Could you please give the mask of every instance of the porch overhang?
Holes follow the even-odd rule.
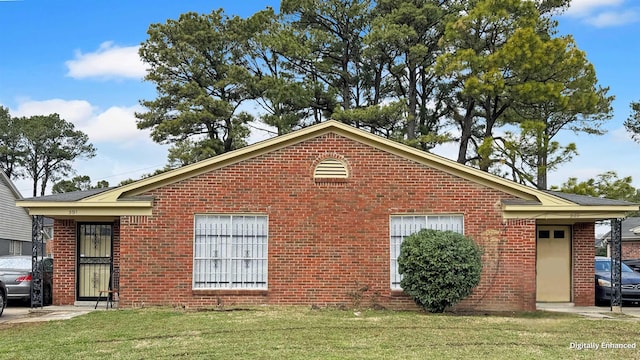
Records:
[[[84,202],[80,201],[76,202],[53,202],[31,201],[17,201],[16,205],[28,209],[29,215],[39,215],[61,219],[75,219],[83,217],[108,217],[131,216],[148,216],[152,215],[152,211],[153,199],[145,200],[128,201],[124,200],[108,202]]]
[[[551,220],[565,220],[569,222],[576,222],[593,221],[616,218],[625,218],[627,213],[640,210],[638,205],[593,206],[577,205],[566,205],[562,206],[552,205],[544,205],[539,203],[537,204],[502,204],[503,219],[528,219]]]

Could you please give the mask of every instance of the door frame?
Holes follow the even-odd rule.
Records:
[[[100,283],[108,284],[109,278],[113,272],[114,260],[114,232],[115,226],[114,222],[98,222],[77,222],[76,227],[76,253],[75,257],[76,262],[75,271],[76,269],[75,284],[75,293],[76,301],[94,301],[98,299],[98,296],[80,296],[81,276],[81,265],[85,265],[91,262],[82,262],[83,257],[80,251],[81,247],[80,239],[81,235],[81,228],[84,226],[97,226],[110,225],[110,240],[109,257],[102,257],[109,260],[104,260],[100,261],[101,264],[108,265],[108,271],[105,279],[100,279]]]
[[[539,243],[539,238],[540,230],[549,230],[551,235],[556,230],[562,230],[566,231],[568,243],[568,259],[569,265],[567,270],[568,272],[568,297],[567,301],[558,301],[561,302],[572,302],[574,297],[573,288],[573,247],[573,226],[565,224],[543,224],[539,225],[536,225],[535,242],[536,240],[536,250],[535,254],[536,258],[536,302],[545,302],[545,300],[538,300],[538,267],[539,263],[538,259]],[[547,300],[546,302],[555,302],[553,301]]]

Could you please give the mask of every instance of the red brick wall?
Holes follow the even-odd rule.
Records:
[[[55,240],[53,243],[54,263],[53,278],[54,287],[53,294],[53,305],[69,305],[74,304],[75,300],[76,268],[76,223],[72,220],[54,220],[54,226]]]
[[[622,259],[636,259],[640,258],[640,241],[623,241],[622,244]]]
[[[535,243],[536,225],[535,220],[510,220],[505,222],[501,229],[491,229],[483,232],[481,236],[474,238],[483,250],[483,280],[470,297],[461,302],[461,307],[466,308],[501,311],[506,310],[535,310],[536,279],[536,247]]]
[[[251,304],[302,304],[324,306],[366,306],[377,305],[393,308],[414,308],[413,302],[401,292],[391,292],[389,282],[389,216],[400,214],[464,214],[465,232],[482,247],[484,268],[481,282],[472,295],[458,304],[457,309],[510,310],[535,310],[535,220],[502,221],[500,210],[500,200],[511,196],[334,135],[327,135],[152,191],[155,198],[153,217],[124,217],[114,224],[114,264],[121,269],[121,306],[168,305],[201,306]],[[201,291],[192,289],[193,217],[203,213],[263,214],[269,216],[269,285],[267,291]],[[54,304],[72,304],[75,300],[76,222],[56,220],[55,231]],[[593,223],[580,223],[573,227],[573,300],[577,306],[593,304]],[[340,157],[348,163],[350,178],[344,182],[317,182],[312,178],[313,166],[328,155]]]
[[[155,197],[153,216],[146,218],[122,217],[120,249],[121,273],[120,306],[167,305],[202,306],[244,304],[300,304],[324,306],[353,306],[361,290],[361,305],[368,306],[372,303],[392,308],[413,307],[413,302],[404,295],[391,292],[389,281],[389,216],[395,214],[464,214],[465,234],[472,237],[483,247],[485,264],[481,283],[471,297],[457,307],[463,309],[535,310],[535,221],[503,222],[500,211],[500,200],[511,196],[341,137],[329,134],[158,189],[149,194]],[[268,215],[269,221],[268,291],[198,291],[192,289],[192,266],[194,213],[247,213]],[[313,165],[329,154],[337,154],[348,163],[351,177],[344,183],[316,183],[312,177]]]
[[[595,248],[594,244],[595,234],[594,223],[576,223],[573,227],[573,237],[572,241],[573,247],[572,251],[573,263],[573,301],[576,306],[593,306],[595,301],[594,278],[594,266]]]

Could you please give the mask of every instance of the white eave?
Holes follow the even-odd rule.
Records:
[[[17,202],[18,206],[24,207],[28,209],[30,215],[41,215],[56,218],[97,217],[113,217],[130,215],[133,216],[148,216],[152,215],[152,210],[153,200],[138,200],[136,201],[94,202],[49,202],[25,201]]]
[[[579,220],[590,221],[617,218],[624,218],[628,212],[638,211],[639,205],[609,205],[603,206],[567,205],[560,206],[546,205],[502,204],[503,216],[506,219],[537,219],[546,220],[565,219],[578,221]]]

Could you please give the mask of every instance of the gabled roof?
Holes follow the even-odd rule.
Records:
[[[0,170],[0,183],[4,184],[13,196],[13,199],[17,201],[23,199],[23,197],[15,185],[10,179],[4,172],[5,171]],[[25,213],[29,214],[28,213],[27,209],[22,209]],[[4,198],[3,201],[5,201]]]
[[[11,191],[14,196],[16,200],[20,199],[24,199],[23,198],[21,194],[10,179],[9,178],[4,172],[4,171],[0,170],[0,182],[4,183],[9,190]]]
[[[621,224],[621,237],[623,241],[629,241],[636,240],[636,241],[640,240],[640,217],[630,217],[623,220]],[[611,231],[602,236],[601,240],[610,240],[611,236]]]
[[[18,202],[18,206],[28,207],[33,214],[61,217],[94,216],[151,215],[152,199],[140,196],[149,191],[230,165],[287,147],[314,138],[330,133],[336,134],[427,166],[512,195],[519,200],[502,202],[504,218],[579,219],[594,219],[624,216],[625,212],[638,210],[638,206],[630,203],[617,204],[594,201],[593,205],[587,207],[580,204],[585,200],[543,191],[519,184],[495,175],[484,172],[456,162],[355,128],[336,121],[331,120],[267,140],[170,171],[125,185],[90,194],[69,194],[67,198],[56,198],[48,197],[27,199]]]
[[[114,187],[110,187],[106,188],[102,188],[62,193],[55,194],[43,196],[35,198],[28,198],[24,200],[26,201],[36,200],[43,202],[69,202],[78,201],[95,195],[116,188]]]
[[[553,195],[570,201],[574,203],[579,205],[590,206],[604,206],[611,205],[615,206],[618,205],[622,206],[634,204],[623,200],[602,198],[561,192],[556,191],[544,190],[548,193]]]

